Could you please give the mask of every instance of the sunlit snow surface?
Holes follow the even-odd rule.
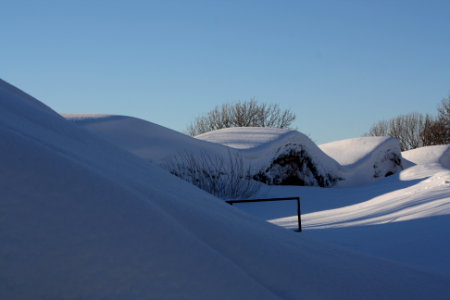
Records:
[[[329,190],[313,188],[306,189],[302,187],[287,187],[282,190],[275,186],[268,196],[274,197],[301,196],[302,224],[304,234],[362,252],[412,265],[439,273],[450,277],[450,170],[436,161],[445,160],[449,146],[435,146],[415,150],[408,151],[407,156],[418,164],[401,172],[368,185],[350,189]],[[254,203],[253,207],[241,205],[240,208],[280,226],[294,230],[299,226],[293,205],[281,204],[275,212],[273,207]],[[419,158],[421,153],[428,157]]]
[[[450,147],[447,145],[438,145],[425,147],[403,152],[402,155],[404,159],[406,167],[409,167],[414,165],[418,165],[438,163],[450,169]]]
[[[448,214],[410,219],[404,221],[362,226],[353,226],[312,230],[306,227],[303,233],[297,233],[266,222],[220,200],[165,172],[158,167],[100,136],[66,120],[30,96],[0,80],[0,299],[309,299],[447,299],[450,292],[450,279],[447,272],[435,267],[438,258],[444,266],[448,261],[440,251],[448,253]],[[395,175],[358,188],[334,189],[278,186],[269,191],[269,196],[301,196],[306,221],[308,214],[364,202],[398,190],[407,188],[440,174],[434,181],[442,183],[445,169],[431,166],[427,171],[414,172],[404,178]],[[417,263],[401,259],[405,246],[397,241],[421,248]],[[161,134],[160,146],[170,150]],[[418,192],[407,196],[421,202]],[[380,218],[373,213],[367,215],[368,220]],[[378,245],[372,253],[367,250],[373,244]],[[291,216],[281,210],[278,217]],[[325,217],[324,221],[331,225],[334,221]],[[332,242],[326,243],[310,236]],[[366,218],[362,212],[357,218]]]
[[[343,166],[347,166],[359,163],[362,161],[367,160],[373,152],[376,152],[377,148],[382,148],[388,146],[387,148],[393,148],[398,147],[398,141],[395,139],[387,137],[362,137],[356,138],[322,144],[318,146],[323,152],[334,159]]]

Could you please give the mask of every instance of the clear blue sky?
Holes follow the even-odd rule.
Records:
[[[435,113],[437,103],[450,93],[450,1],[181,1],[46,1],[0,0],[0,78],[22,89],[61,113],[104,113],[134,116],[180,131],[199,114],[227,101],[248,100],[253,97],[261,102],[278,103],[283,108],[290,108],[298,115],[295,124],[301,132],[308,133],[317,144],[360,136],[376,121],[409,112]]]

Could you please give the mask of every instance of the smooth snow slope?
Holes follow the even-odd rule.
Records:
[[[46,110],[7,88],[0,87],[0,230],[0,299],[274,299],[446,299],[450,291],[450,283],[448,279],[409,267],[349,251],[278,227],[245,214],[185,182],[176,178],[147,162]]]
[[[189,136],[150,122],[132,117],[100,114],[75,114],[63,113],[62,116],[68,120],[89,130],[117,145],[146,160],[156,164],[160,164],[181,152],[188,151],[194,153],[198,153],[202,151],[219,154],[227,154],[227,148],[222,146],[199,141]]]

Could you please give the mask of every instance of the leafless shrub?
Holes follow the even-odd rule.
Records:
[[[201,152],[198,157],[193,154],[186,151],[182,152],[178,152],[178,156],[166,160],[161,167],[174,175],[196,186],[217,197],[224,199],[247,199],[258,194],[262,186],[261,183],[253,180],[250,174],[250,165],[247,171],[243,166],[243,159],[240,151],[233,154],[228,150],[228,163],[226,163],[224,157],[218,154],[212,159],[206,152]]]
[[[290,111],[290,109],[282,111],[278,104],[268,104],[264,103],[260,104],[254,98],[244,102],[239,101],[234,103],[225,103],[220,106],[216,106],[214,109],[207,113],[199,116],[187,126],[184,133],[191,136],[195,136],[204,133],[224,128],[237,127],[260,127],[283,128],[290,129],[290,125],[296,118],[295,114]]]

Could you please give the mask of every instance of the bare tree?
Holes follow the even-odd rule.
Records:
[[[389,122],[385,120],[382,120],[372,125],[368,132],[363,134],[363,136],[367,137],[374,136],[389,136]]]
[[[443,124],[439,118],[435,118],[427,114],[426,118],[424,131],[423,138],[423,146],[449,144],[448,134],[448,130],[444,124]]]
[[[296,115],[289,109],[282,111],[278,104],[268,104],[264,103],[258,104],[258,101],[253,98],[248,101],[244,102],[225,103],[220,106],[216,106],[214,109],[207,113],[199,116],[186,127],[185,133],[191,136],[195,136],[204,133],[224,128],[237,127],[265,127],[290,129],[292,122],[296,119]]]
[[[441,99],[441,103],[437,105],[438,115],[438,119],[441,127],[438,129],[442,130],[440,132],[441,136],[440,138],[442,142],[443,140],[443,144],[449,144],[450,142],[450,95],[446,98]]]
[[[376,123],[370,128],[369,132],[364,134],[363,136],[384,136],[393,137],[399,140],[401,145],[401,151],[404,151],[417,148],[425,145],[424,142],[424,135],[426,120],[423,115],[417,112],[413,112],[405,115],[400,115],[389,120],[383,120]]]
[[[450,93],[447,98],[443,98],[437,108],[438,113],[437,117],[428,114],[424,117],[421,113],[415,112],[404,115],[400,115],[389,120],[383,120],[373,124],[369,131],[362,136],[387,136],[397,138],[400,142],[402,151],[413,149],[424,146],[447,144],[450,144]]]

